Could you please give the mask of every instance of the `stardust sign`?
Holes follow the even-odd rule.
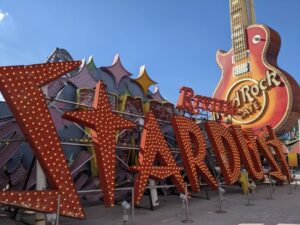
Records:
[[[85,217],[83,208],[80,202],[56,131],[47,104],[46,99],[42,91],[42,87],[78,67],[81,62],[76,61],[72,62],[62,62],[22,66],[14,66],[0,67],[0,89],[32,150],[39,161],[47,177],[50,188],[42,191],[28,191],[20,192],[8,191],[0,192],[0,203],[17,206],[47,213],[54,213],[56,209],[56,196],[60,195],[60,215],[81,218]],[[145,116],[145,122],[142,134],[138,164],[128,169],[136,174],[134,183],[135,193],[135,204],[139,204],[149,178],[160,180],[170,177],[180,192],[184,192],[184,181],[180,171],[184,169],[188,177],[193,192],[199,192],[199,174],[214,190],[217,186],[217,181],[205,163],[206,149],[206,143],[204,134],[194,120],[180,116],[172,117],[172,123],[179,146],[184,168],[177,166],[169,147],[164,138],[154,114],[150,111]],[[240,126],[234,125],[229,126],[213,121],[206,121],[205,128],[226,184],[234,184],[239,179],[241,164],[246,168],[253,179],[260,180],[264,178],[264,172],[260,159],[260,155],[264,156],[271,166],[270,175],[280,182],[290,181],[290,176],[283,152],[283,144],[277,139],[272,128],[268,126],[257,135],[250,129],[242,130]],[[114,205],[115,176],[116,162],[115,158],[116,138],[116,132],[123,129],[133,129],[136,125],[111,111],[104,85],[100,80],[96,87],[93,106],[91,110],[77,110],[65,113],[62,118],[75,122],[91,129],[94,148],[97,161],[98,174],[103,192],[105,205],[109,207]],[[274,151],[275,155],[271,153],[270,148]],[[158,160],[159,166],[154,162]]]

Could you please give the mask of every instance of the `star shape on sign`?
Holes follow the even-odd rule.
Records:
[[[66,79],[61,77],[61,78],[58,79],[52,82],[48,85],[47,86],[47,92],[48,90],[47,95],[50,97],[56,97],[59,91],[63,88],[65,84],[63,83],[67,80]]]
[[[143,91],[146,96],[147,94],[147,92],[150,86],[156,84],[158,84],[150,78],[146,70],[145,65],[144,65],[140,67],[139,77],[134,80],[139,84]]]
[[[104,195],[104,202],[107,207],[114,205],[115,173],[116,155],[115,157],[116,139],[116,130],[131,128],[135,127],[134,123],[119,116],[112,112],[105,89],[103,81],[101,81],[97,83],[93,105],[93,109],[89,110],[72,111],[64,114],[63,118],[83,125],[92,129],[92,133],[91,133],[94,145],[97,162],[98,172],[101,185]]]
[[[60,196],[60,215],[69,216],[79,218],[84,218],[84,213],[77,194],[56,130],[43,92],[42,87],[48,84],[52,81],[61,77],[65,74],[74,70],[81,64],[77,61],[71,62],[62,62],[28,65],[0,67],[0,89],[23,134],[44,171],[51,189],[41,191],[39,190],[18,192],[16,191],[6,191],[0,192],[0,204],[7,204],[48,213],[56,213],[57,197]]]
[[[166,101],[162,96],[159,90],[159,88],[160,87],[156,86],[152,95],[151,96],[153,99],[161,102]]]
[[[87,89],[91,89],[95,88],[96,84],[96,82],[93,78],[89,71],[88,67],[86,64],[85,58],[83,61],[82,59],[82,65],[76,76],[69,78],[69,81],[74,84],[77,88],[81,88],[81,89],[85,88]]]
[[[111,66],[104,67],[100,67],[100,69],[109,73],[113,76],[115,80],[116,88],[118,88],[120,82],[124,77],[128,77],[132,75],[131,73],[126,70],[122,64],[120,59],[120,55],[118,54],[116,54],[114,58],[113,62]]]

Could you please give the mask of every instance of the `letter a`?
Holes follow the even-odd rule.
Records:
[[[134,189],[135,187],[135,204],[139,204],[141,198],[144,192],[146,184],[150,177],[157,179],[164,179],[171,176],[173,182],[177,187],[180,192],[184,192],[184,182],[180,172],[181,168],[177,167],[176,163],[164,138],[160,130],[159,124],[157,122],[152,112],[146,113],[145,124],[142,134],[140,150],[139,155],[139,165],[131,167],[130,166],[130,170],[138,172],[138,174],[135,178]],[[154,165],[156,157],[157,156],[160,165]]]

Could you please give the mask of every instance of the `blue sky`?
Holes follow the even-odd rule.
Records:
[[[71,0],[28,0],[24,1],[16,0],[0,0],[0,66],[8,65],[42,63],[55,47],[64,48],[68,50],[74,59],[84,59],[93,54],[97,67],[111,65],[115,53],[120,53],[123,64],[136,78],[140,66],[145,64],[148,72],[154,81],[158,82],[162,95],[172,102],[176,103],[180,86],[190,86],[199,94],[210,96],[218,82],[221,73],[215,61],[215,53],[218,48],[226,50],[231,48],[229,11],[228,0],[101,0],[91,0],[87,1]],[[255,6],[257,22],[266,24],[278,31],[282,39],[282,46],[279,58],[279,65],[293,76],[300,84],[300,59],[298,55],[300,51],[300,31],[299,27],[300,17],[300,0],[255,0]]]

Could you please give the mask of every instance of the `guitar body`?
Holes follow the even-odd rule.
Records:
[[[245,32],[248,49],[248,57],[236,63],[233,62],[233,50],[226,52],[218,50],[217,55],[217,62],[222,71],[222,76],[212,97],[233,101],[236,106],[238,106],[239,114],[232,117],[232,122],[240,125],[244,128],[252,128],[256,130],[260,129],[267,125],[271,125],[278,134],[292,128],[300,114],[300,91],[297,82],[288,74],[277,66],[277,58],[281,43],[279,34],[267,26],[254,24],[246,28]],[[250,68],[248,72],[242,72],[246,67]],[[241,69],[238,65],[242,65]],[[238,72],[233,72],[235,70]]]

